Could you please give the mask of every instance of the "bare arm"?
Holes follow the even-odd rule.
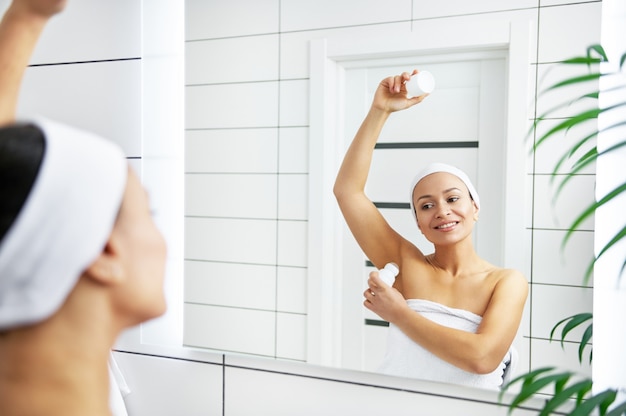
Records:
[[[495,288],[481,323],[475,334],[440,325],[420,315],[411,309],[398,291],[384,284],[379,278],[377,272],[372,272],[368,284],[377,293],[373,297],[369,289],[364,294],[366,298],[364,305],[386,320],[395,324],[411,339],[440,358],[460,368],[473,373],[485,374],[493,371],[499,365],[513,341],[519,327],[528,292],[528,284],[525,278],[518,272],[511,270],[500,279]]]
[[[24,73],[36,44],[44,28],[50,17],[59,12],[65,7],[66,0],[14,0],[9,7],[0,22],[0,126],[5,125],[14,121],[20,87]]]
[[[380,269],[388,261],[398,261],[401,245],[404,239],[391,228],[365,193],[365,187],[372,159],[373,151],[381,131],[390,114],[394,112],[408,108],[422,101],[427,95],[408,99],[404,84],[416,71],[386,78],[379,84],[370,109],[355,136],[345,156],[335,182],[334,193],[345,220],[356,240],[368,258]]]

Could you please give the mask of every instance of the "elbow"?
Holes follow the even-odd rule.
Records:
[[[337,202],[341,205],[342,200],[344,199],[347,193],[347,189],[338,182],[335,182],[333,189],[333,193]]]
[[[337,183],[335,183],[333,187],[333,193],[336,199],[339,200],[340,196],[342,192],[341,193],[341,188],[339,187]]]
[[[481,353],[474,355],[474,358],[470,360],[467,364],[468,367],[467,370],[473,373],[483,375],[491,373],[497,369],[502,362],[502,358],[498,359],[498,354],[492,352],[488,353]]]
[[[470,371],[477,374],[483,375],[491,373],[497,369],[501,361],[495,362],[491,360],[484,359],[486,360],[481,360],[477,361],[472,364],[472,368]]]

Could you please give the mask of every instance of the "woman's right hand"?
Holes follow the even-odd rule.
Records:
[[[65,7],[67,3],[67,0],[13,0],[13,1],[10,7],[17,12],[41,18],[49,18],[56,14],[61,12]]]
[[[51,17],[59,13],[65,8],[67,0],[13,0],[0,20],[0,80],[0,126],[14,122],[20,88],[26,66],[27,67],[33,51],[44,28]]]
[[[403,72],[402,74],[388,77],[381,81],[375,93],[372,107],[389,113],[409,108],[416,104],[420,103],[429,94],[425,94],[415,97],[407,98],[406,82],[410,80],[412,76],[418,73],[418,69],[411,72]]]

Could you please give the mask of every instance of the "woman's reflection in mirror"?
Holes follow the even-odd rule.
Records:
[[[474,249],[472,238],[474,224],[478,219],[480,208],[478,193],[465,173],[453,166],[437,162],[421,168],[410,188],[410,205],[419,230],[434,246],[434,253],[424,253],[392,228],[366,194],[365,189],[375,146],[384,124],[393,112],[406,110],[427,99],[428,94],[409,98],[405,84],[418,70],[384,78],[378,86],[370,108],[347,151],[335,182],[334,193],[345,220],[355,239],[369,260],[379,269],[392,261],[399,266],[399,273],[392,287],[383,282],[376,271],[370,273],[364,303],[366,307],[390,323],[385,357],[379,370],[386,374],[496,389],[500,387],[509,375],[516,353],[512,345],[519,327],[528,292],[528,281],[519,271],[498,267],[481,258]]]

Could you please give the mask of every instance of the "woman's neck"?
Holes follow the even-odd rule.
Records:
[[[110,416],[109,403],[109,376],[107,364],[110,351],[97,335],[95,341],[91,335],[73,333],[51,321],[38,325],[8,332],[0,335],[0,414],[4,416],[28,414],[29,415],[81,415]]]
[[[436,246],[434,252],[426,257],[430,264],[449,273],[453,276],[457,276],[475,272],[484,268],[487,264],[483,259],[479,257],[475,250],[470,240],[466,242],[452,245]]]

